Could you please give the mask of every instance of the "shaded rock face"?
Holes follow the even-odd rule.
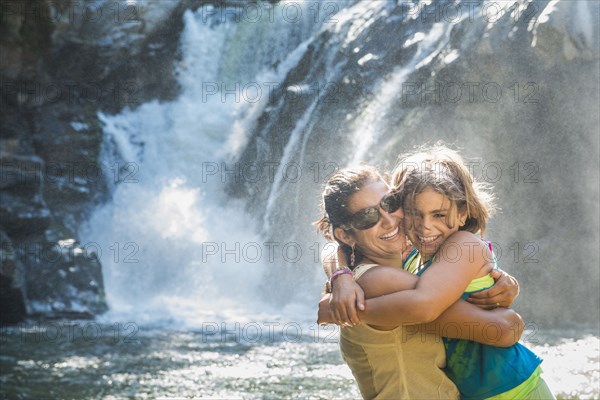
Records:
[[[11,0],[3,2],[0,39],[2,92],[0,118],[0,233],[2,240],[0,322],[14,322],[27,314],[89,316],[106,310],[100,264],[94,254],[93,244],[76,243],[78,228],[94,205],[108,198],[110,185],[118,182],[119,165],[101,165],[102,129],[96,112],[116,112],[124,107],[134,107],[151,98],[170,99],[179,91],[171,68],[177,58],[178,40],[182,25],[182,15],[185,9],[199,7],[204,1],[139,2],[134,4],[125,1],[88,3],[65,1]]]
[[[285,93],[275,96],[263,113],[239,163],[271,162],[344,166],[362,160],[391,169],[400,154],[419,144],[440,140],[458,145],[468,159],[478,158],[470,166],[476,178],[492,184],[503,212],[492,221],[487,237],[497,243],[501,266],[519,278],[523,288],[518,307],[532,323],[597,323],[598,285],[598,182],[599,24],[599,3],[585,1],[549,3],[544,1],[502,2],[504,9],[496,16],[490,7],[482,19],[482,7],[460,2],[437,2],[417,9],[401,2],[358,3],[346,11],[352,15],[320,31],[296,68],[289,73],[282,87],[320,87],[322,91],[306,93],[292,104],[285,99]],[[315,237],[308,221],[317,219],[318,188],[313,183],[283,183],[278,187],[250,183],[229,185],[231,195],[247,198],[251,211],[265,218],[264,232],[272,237],[308,244]],[[269,288],[290,280],[297,286],[298,266],[273,273]],[[287,204],[279,210],[270,209],[264,204]],[[458,7],[462,7],[462,18],[456,18]],[[292,287],[282,286],[283,297]],[[290,233],[289,226],[299,227]],[[558,293],[548,295],[549,288]]]
[[[11,247],[12,242],[4,231],[0,231],[0,238],[2,245],[0,249],[0,254],[2,262],[0,265],[0,303],[2,306],[1,323],[15,323],[20,321],[24,316],[26,312],[23,293],[24,287],[24,283],[23,278],[24,268],[22,264]]]

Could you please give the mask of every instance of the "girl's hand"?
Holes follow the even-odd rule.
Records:
[[[352,326],[360,324],[360,320],[357,313],[357,308],[364,312],[364,292],[360,286],[356,283],[350,274],[344,274],[335,278],[333,284],[332,293],[329,301],[332,314],[336,324],[343,326]]]
[[[491,272],[491,276],[496,280],[495,285],[488,289],[480,292],[471,294],[467,301],[484,309],[490,309],[500,307],[510,307],[519,294],[519,285],[516,279],[502,270],[496,269]]]
[[[407,238],[406,241],[406,245],[404,250],[402,254],[402,259],[404,262],[410,253],[414,248],[413,244]]]

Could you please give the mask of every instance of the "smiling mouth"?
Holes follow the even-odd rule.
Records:
[[[427,237],[419,236],[418,237],[421,243],[425,245],[434,243],[440,236],[441,235],[436,235],[438,236],[431,236]]]
[[[395,227],[397,228],[393,231],[387,234],[380,237],[380,239],[385,240],[391,240],[397,237],[399,233],[399,227]]]

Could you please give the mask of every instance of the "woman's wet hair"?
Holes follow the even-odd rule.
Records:
[[[432,190],[449,198],[451,202],[451,211],[447,218],[456,213],[466,212],[467,216],[465,224],[459,229],[484,235],[487,221],[495,211],[494,198],[488,185],[482,182],[478,182],[474,179],[461,156],[455,151],[443,145],[437,144],[429,147],[422,147],[418,151],[402,156],[400,162],[392,174],[392,185],[397,188],[404,201],[405,212],[409,213],[414,206],[417,195],[428,189]],[[452,228],[450,221],[447,221],[447,225]]]
[[[346,252],[349,258],[351,251],[351,247],[340,241],[334,236],[334,229],[346,225],[352,215],[348,210],[348,206],[351,196],[357,193],[365,186],[374,182],[385,182],[383,176],[373,167],[367,165],[353,168],[340,169],[328,179],[324,186],[321,203],[322,217],[314,223],[317,227],[317,231],[325,236],[328,240],[337,241],[341,248]],[[355,247],[355,254],[357,263],[362,257],[359,248]]]

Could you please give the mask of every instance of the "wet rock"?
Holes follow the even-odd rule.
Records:
[[[43,233],[45,229],[49,226],[51,218],[50,210],[46,207],[45,202],[40,198],[36,201],[24,199],[6,192],[0,192],[0,218],[2,221],[2,228],[6,230],[12,237],[21,237]]]
[[[105,301],[103,281],[100,262],[92,247],[83,248],[74,239],[54,241],[34,241],[24,242],[16,249],[19,256],[25,260],[25,290],[30,313],[48,316],[92,316],[105,312],[107,308]]]
[[[14,250],[14,245],[5,232],[0,229],[0,324],[7,324],[19,322],[25,317],[26,311],[23,293],[24,285],[23,267]]]
[[[17,155],[0,152],[0,226],[12,237],[20,237],[42,233],[50,223],[51,215],[42,195],[43,189],[43,182],[42,171],[44,167],[44,161],[36,155]]]
[[[39,196],[42,194],[43,177],[42,172],[44,168],[44,161],[36,155],[20,155],[0,150],[0,190],[10,190],[15,194],[32,197]]]

